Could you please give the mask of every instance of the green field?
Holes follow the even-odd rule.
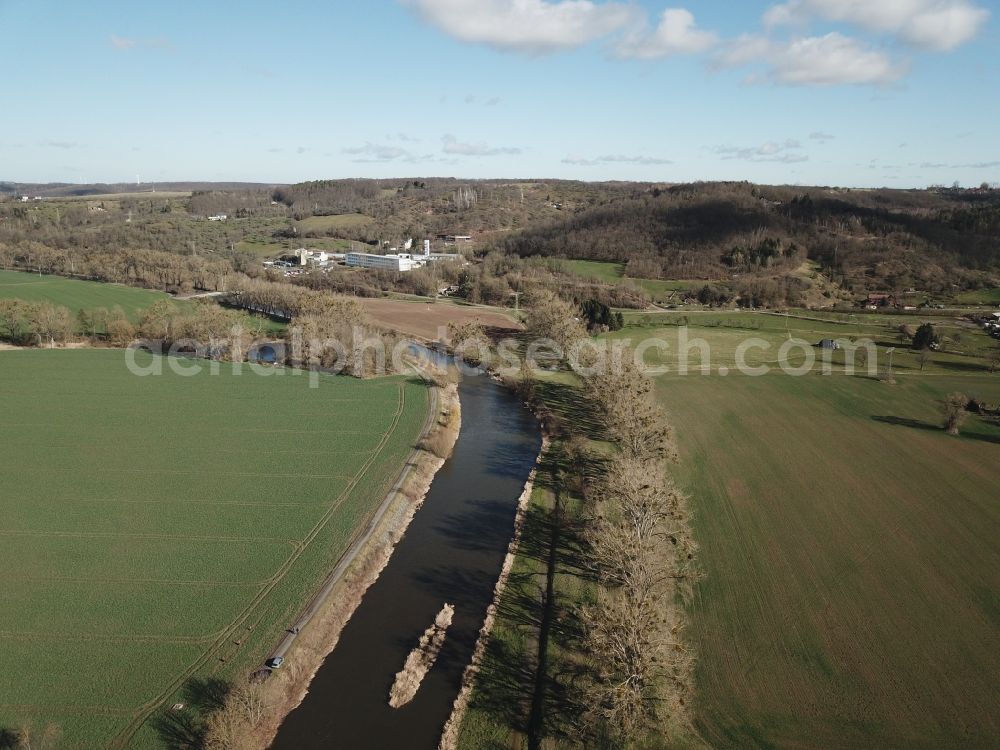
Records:
[[[0,602],[0,644],[8,657],[0,684],[0,730],[13,730],[26,721],[58,723],[65,737],[59,748],[165,747],[154,720],[162,709],[181,699],[183,684],[193,677],[244,675],[261,663],[388,490],[416,440],[427,413],[427,390],[419,380],[397,377],[368,382],[323,376],[313,390],[304,374],[274,369],[269,377],[227,370],[184,378],[172,372],[166,359],[162,376],[138,377],[129,373],[121,350],[39,351],[0,352],[0,537]]]
[[[251,253],[261,259],[275,258],[287,252],[286,246],[280,242],[258,241],[245,240],[235,243],[235,246],[238,250]]]
[[[0,270],[0,298],[16,298],[32,302],[43,301],[68,307],[74,314],[83,309],[90,310],[100,307],[110,309],[115,306],[120,306],[131,320],[136,321],[140,312],[158,301],[170,298],[164,293],[114,284],[86,281],[53,276],[40,276],[28,273]]]
[[[655,302],[662,302],[669,298],[675,297],[677,292],[685,292],[690,289],[703,285],[708,282],[695,280],[673,280],[651,279],[627,277],[625,273],[625,264],[605,261],[567,260],[563,262],[567,270],[583,278],[596,280],[611,284],[615,284],[627,280],[632,282],[646,291]]]
[[[1000,698],[1000,658],[983,646],[1000,623],[996,591],[1000,581],[1000,565],[988,530],[1000,523],[1000,426],[973,418],[958,440],[939,431],[938,400],[953,390],[1000,402],[1000,377],[990,376],[984,355],[997,344],[976,329],[943,318],[933,322],[955,350],[933,354],[922,371],[915,352],[898,347],[893,363],[897,385],[839,374],[792,377],[779,373],[763,377],[669,374],[658,379],[659,393],[677,430],[682,454],[678,472],[692,498],[705,576],[693,610],[692,639],[699,655],[696,716],[701,736],[713,747],[782,747],[939,746],[960,740],[968,747],[994,747],[1000,731],[988,708]],[[689,314],[690,334],[710,344],[713,368],[734,365],[737,344],[753,336],[773,347],[749,353],[748,364],[777,364],[776,349],[790,337],[804,339],[869,337],[877,342],[883,365],[898,321],[860,315],[839,322],[748,313]],[[671,342],[678,329],[640,326],[617,334],[637,339],[653,334]],[[642,326],[677,317],[636,315],[631,323]],[[675,367],[676,350],[660,358]]]
[[[776,349],[789,338],[872,338],[884,367],[887,347],[897,347],[893,363],[897,385],[840,374],[843,352],[834,354],[834,374],[791,377],[780,372],[763,377],[667,374],[658,380],[658,392],[677,430],[681,452],[678,474],[691,495],[705,576],[693,609],[692,639],[699,655],[697,721],[701,736],[713,747],[938,747],[955,743],[968,747],[995,747],[1000,740],[1000,725],[991,709],[1000,699],[1000,652],[987,646],[1000,626],[1000,562],[994,538],[1000,523],[1000,424],[972,417],[957,439],[940,430],[939,400],[958,390],[993,403],[1000,402],[1000,376],[990,375],[987,356],[998,344],[980,331],[950,319],[932,320],[949,343],[921,367],[916,354],[893,338],[898,321],[857,314],[838,322],[748,313],[690,314],[690,335],[710,344],[713,368],[735,364],[735,346],[752,336],[773,347],[748,356],[748,363],[776,365]],[[639,339],[652,334],[670,341],[678,329],[638,327],[615,334]],[[641,326],[676,316],[636,316],[631,321]],[[676,365],[676,350],[661,357],[664,364]]]
[[[681,445],[680,475],[692,498],[705,578],[697,593],[690,636],[698,652],[697,727],[710,746],[740,748],[997,747],[1000,727],[995,709],[1000,701],[1000,652],[995,647],[1000,618],[1000,559],[995,542],[1000,516],[1000,427],[973,418],[957,439],[940,430],[936,400],[953,391],[973,392],[996,403],[1000,398],[1000,376],[907,375],[894,386],[863,378],[776,375],[760,378],[664,377],[658,389],[676,427]]]
[[[962,292],[954,296],[955,300],[960,304],[983,305],[997,306],[1000,305],[1000,288],[989,288],[973,291]]]
[[[827,337],[840,341],[845,349],[829,354],[834,369],[841,370],[847,355],[865,340],[875,343],[881,368],[889,364],[888,348],[893,348],[892,365],[895,373],[948,374],[989,374],[990,356],[1000,345],[975,325],[952,318],[931,317],[902,319],[878,314],[828,314],[809,312],[793,315],[735,311],[719,312],[679,310],[675,312],[649,313],[625,313],[626,328],[609,336],[616,339],[629,339],[634,346],[647,339],[661,339],[671,346],[668,350],[650,349],[645,358],[648,363],[665,365],[676,371],[682,339],[682,327],[687,326],[690,371],[701,369],[700,351],[693,346],[696,340],[704,341],[709,349],[709,363],[714,370],[724,366],[731,371],[737,364],[737,349],[745,340],[754,339],[758,342],[744,351],[746,365],[778,367],[780,349],[792,339],[814,346]],[[901,339],[898,328],[903,322],[916,329],[923,322],[930,322],[945,341],[942,351],[929,353],[921,367],[920,356]],[[798,366],[806,357],[802,348],[790,346],[789,365]],[[823,353],[814,348],[815,359],[821,362]],[[857,371],[863,370],[861,359],[856,357]]]
[[[360,214],[342,214],[326,216],[311,216],[294,223],[298,230],[303,233],[310,232],[320,234],[327,233],[341,229],[351,229],[365,226],[374,222],[371,217]]]
[[[564,263],[567,270],[583,278],[592,279],[614,284],[622,281],[625,276],[625,264],[613,262],[580,260],[566,260],[561,263]]]

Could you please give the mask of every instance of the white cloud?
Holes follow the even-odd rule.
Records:
[[[342,153],[358,157],[354,162],[384,162],[404,159],[413,160],[413,155],[408,151],[399,147],[376,144],[369,142],[361,146],[342,149]]]
[[[771,52],[774,46],[770,40],[762,36],[745,34],[727,42],[714,57],[714,67],[739,67],[766,58]]]
[[[575,155],[568,156],[562,160],[562,163],[571,165],[582,166],[596,166],[604,164],[632,164],[646,166],[674,164],[674,162],[668,159],[639,155],[631,155],[613,154],[601,156],[591,159]]]
[[[77,142],[53,140],[40,141],[38,145],[45,148],[54,148],[67,150],[71,149],[82,148],[82,144]]]
[[[989,11],[967,0],[790,0],[785,3],[771,7],[764,15],[764,24],[770,27],[791,24],[804,24],[815,18],[833,22],[850,24],[869,31],[893,34],[909,44],[926,50],[941,51],[954,49],[973,38],[989,18]]]
[[[652,59],[681,54],[693,54],[705,51],[716,44],[718,37],[714,32],[706,31],[697,28],[693,14],[686,9],[672,8],[664,11],[659,24],[655,30],[650,30],[647,25],[641,29],[632,31],[620,40],[616,48],[619,56],[642,59]]]
[[[636,20],[638,12],[632,5],[614,2],[600,3],[589,0],[559,0],[555,2],[543,0],[401,0],[417,11],[424,20],[450,35],[462,41],[486,44],[495,48],[539,54],[578,47],[619,31]]]
[[[462,156],[485,156],[516,155],[521,153],[523,149],[512,147],[493,147],[484,142],[460,142],[452,133],[443,137],[443,144],[442,151],[447,154]]]
[[[120,50],[125,50],[130,49],[136,46],[137,41],[134,39],[122,37],[112,34],[110,37],[110,42],[113,47]]]
[[[808,161],[808,156],[801,152],[801,145],[797,140],[788,139],[782,142],[767,142],[758,146],[746,147],[726,145],[714,147],[712,151],[725,160],[738,160],[754,162],[770,162],[793,163]]]
[[[831,32],[825,36],[800,38],[779,46],[771,59],[773,77],[785,83],[794,84],[828,85],[839,84],[877,84],[895,81],[903,75],[905,69],[893,63],[886,54],[866,47],[863,43],[835,32]]]
[[[923,169],[994,169],[1000,166],[1000,161],[983,161],[972,163],[957,163],[955,164],[945,163],[923,162],[918,165],[910,163],[909,167],[918,166]]]
[[[819,37],[801,37],[785,41],[778,41],[756,36],[742,36],[727,44],[714,59],[715,67],[736,67],[762,62],[768,66],[768,78],[775,82],[794,85],[886,84],[898,80],[906,71],[906,67],[891,60],[887,54],[870,48],[860,41],[835,32]]]
[[[501,102],[500,97],[494,96],[486,98],[487,97],[481,97],[471,94],[465,96],[463,101],[467,105],[479,105],[489,107],[498,106]]]

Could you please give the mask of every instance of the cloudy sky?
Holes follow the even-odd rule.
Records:
[[[679,4],[682,0],[293,0],[277,3],[256,0],[161,3],[0,0],[0,49],[4,50],[3,124],[0,128],[0,179],[30,181],[299,180],[355,176],[549,177],[670,181],[742,179],[771,183],[900,186],[1000,181],[1000,8],[995,0],[709,0]]]

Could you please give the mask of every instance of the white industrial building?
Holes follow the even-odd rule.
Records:
[[[351,267],[381,269],[402,272],[408,272],[418,265],[411,254],[401,254],[379,255],[375,254],[351,252],[346,254],[346,266]]]
[[[300,248],[293,253],[299,260],[299,265],[304,266],[310,264],[314,265],[325,266],[329,264],[334,257],[325,251]]]
[[[412,254],[408,252],[399,253],[395,248],[391,248],[392,252],[386,255],[368,253],[352,252],[346,254],[344,260],[348,267],[379,269],[401,272],[406,272],[438,262],[457,262],[463,260],[463,256],[459,254],[443,253],[431,253],[431,240],[423,240],[423,254]],[[409,239],[404,244],[404,250],[410,250],[413,245],[413,240]]]

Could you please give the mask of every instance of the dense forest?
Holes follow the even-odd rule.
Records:
[[[974,288],[994,281],[1000,265],[1000,191],[869,191],[764,187],[741,183],[685,185],[650,191],[640,197],[629,197],[494,239],[491,246],[521,256],[540,255],[626,262],[628,275],[639,278],[725,279],[740,275],[773,275],[796,268],[805,260],[816,261],[831,280],[851,290],[940,291],[951,287]]]

